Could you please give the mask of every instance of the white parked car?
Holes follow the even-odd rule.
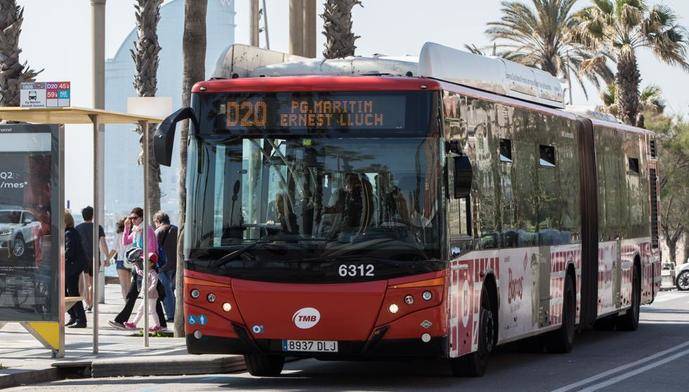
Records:
[[[679,265],[675,268],[675,274],[676,278],[675,281],[677,289],[684,291],[689,290],[689,258],[686,263]]]
[[[14,210],[4,209],[0,211],[0,254],[6,254],[10,257],[15,258],[23,258],[27,253],[27,249],[34,249],[34,242],[40,232],[40,223],[29,211],[23,210]]]

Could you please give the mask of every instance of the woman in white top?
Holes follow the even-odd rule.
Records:
[[[125,261],[126,259],[126,252],[132,245],[123,245],[122,238],[124,234],[124,224],[125,218],[121,218],[116,224],[116,229],[115,242],[113,248],[117,253],[116,258],[116,269],[121,288],[121,292],[124,299],[126,299],[127,293],[129,292],[132,281],[132,273]]]

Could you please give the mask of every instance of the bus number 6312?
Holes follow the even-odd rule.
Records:
[[[374,265],[370,264],[362,264],[358,265],[350,264],[341,264],[338,269],[339,276],[344,277],[374,277]]]

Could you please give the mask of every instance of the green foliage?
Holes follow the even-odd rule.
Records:
[[[608,58],[606,51],[592,51],[574,39],[573,29],[575,29],[573,7],[577,0],[530,0],[531,5],[518,1],[502,1],[502,15],[499,21],[488,23],[489,27],[486,31],[496,45],[493,50],[499,56],[532,67],[537,67],[557,77],[568,77],[578,82],[585,93],[584,81],[588,80],[597,88],[601,87],[603,81],[608,82],[613,79],[613,74],[606,62]],[[473,53],[481,51],[474,47]]]
[[[689,123],[681,117],[673,118],[663,114],[646,112],[646,124],[647,128],[656,132],[659,150],[659,181],[661,204],[660,226],[661,232],[670,250],[669,258],[674,262],[679,262],[676,258],[676,249],[678,241],[686,234],[689,227],[689,192],[687,192],[687,180],[689,176]]]
[[[641,78],[636,58],[636,50],[640,48],[648,48],[654,53],[656,58],[670,65],[677,65],[689,70],[689,62],[687,58],[687,50],[689,46],[686,29],[677,23],[679,19],[670,7],[660,4],[649,7],[644,0],[595,0],[592,5],[581,10],[574,17],[573,39],[591,49],[600,51],[617,64],[616,83],[616,98],[622,119],[629,124],[634,124],[638,113],[643,112],[644,108],[640,106],[639,86]]]

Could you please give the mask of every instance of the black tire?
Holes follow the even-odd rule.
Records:
[[[284,365],[285,359],[283,356],[277,355],[251,354],[246,354],[244,357],[248,372],[253,376],[262,377],[271,377],[280,375]]]
[[[632,304],[631,306],[624,315],[620,316],[617,320],[617,330],[634,331],[638,329],[641,297],[640,277],[638,265],[635,262],[633,272]]]
[[[563,296],[563,308],[562,312],[563,316],[561,327],[548,335],[545,342],[547,351],[553,353],[568,353],[572,351],[576,328],[576,296],[574,286],[574,280],[571,274],[568,274],[566,278]]]
[[[22,235],[21,234],[16,237],[12,243],[12,248],[11,253],[13,258],[17,259],[22,258],[25,254],[27,249],[26,248],[26,244],[24,240]]]
[[[480,377],[484,375],[486,370],[488,357],[494,348],[496,340],[495,310],[491,304],[489,293],[486,285],[484,283],[481,294],[481,302],[479,326],[478,348],[476,352],[457,358],[451,359],[450,362],[451,371],[454,376],[467,377]]]
[[[677,276],[676,281],[676,286],[679,291],[685,291],[689,290],[689,270],[684,270],[686,271],[683,271]]]

